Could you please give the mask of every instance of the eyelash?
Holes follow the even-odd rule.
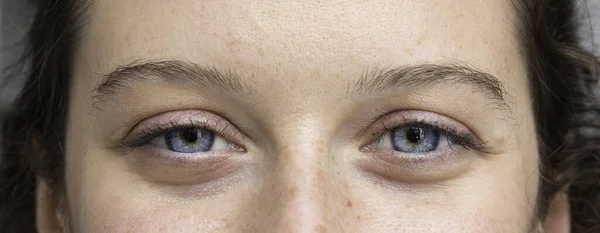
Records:
[[[374,124],[382,124],[384,131],[373,135],[377,135],[376,140],[368,144],[365,148],[369,150],[369,146],[375,143],[379,143],[384,140],[383,136],[388,132],[395,128],[412,126],[430,130],[434,130],[447,139],[450,145],[458,145],[466,149],[472,149],[478,151],[484,152],[486,150],[485,146],[485,142],[482,142],[476,138],[471,133],[467,133],[459,132],[455,129],[436,122],[435,123],[420,119],[406,119],[401,123],[392,123],[390,128],[386,122],[387,120],[386,118],[380,119]]]
[[[191,128],[203,128],[212,131],[217,135],[228,139],[228,137],[224,136],[229,126],[230,125],[224,124],[222,126],[208,127],[207,128],[207,124],[199,123],[194,122],[190,120],[189,123],[181,123],[173,120],[168,123],[156,126],[152,128],[147,127],[143,129],[135,136],[133,140],[122,143],[126,146],[135,149],[142,147],[151,143],[151,141],[168,133],[172,131]]]
[[[402,123],[396,123],[388,124],[389,118],[384,116],[371,125],[382,124],[383,128],[382,132],[372,134],[377,136],[376,140],[363,147],[367,150],[370,150],[369,146],[375,143],[378,143],[384,140],[383,136],[394,128],[412,126],[430,130],[434,130],[446,138],[451,145],[458,145],[466,149],[471,149],[482,152],[486,152],[485,142],[481,142],[471,133],[458,132],[456,129],[449,127],[437,122],[431,122],[421,119],[404,119]],[[144,128],[131,140],[122,144],[135,150],[151,143],[151,141],[172,131],[190,128],[203,128],[213,131],[217,135],[229,140],[225,133],[230,125],[226,123],[216,125],[212,127],[207,127],[208,123],[201,123],[195,122],[190,119],[188,124],[173,120],[165,124]],[[364,129],[365,133],[370,130]],[[392,125],[391,127],[387,125]]]

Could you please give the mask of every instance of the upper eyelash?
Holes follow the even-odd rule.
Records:
[[[190,120],[189,123],[181,123],[173,120],[166,124],[155,126],[154,128],[146,127],[136,134],[133,140],[121,143],[124,145],[131,148],[138,148],[148,144],[153,140],[159,137],[164,135],[169,132],[176,130],[191,128],[201,128],[209,130],[220,136],[228,129],[229,125],[224,125],[223,127],[219,127],[219,129],[212,129],[211,127],[207,127],[206,124],[197,123]]]
[[[386,133],[390,131],[395,128],[402,127],[407,127],[411,126],[415,127],[419,127],[430,130],[434,130],[438,132],[445,137],[446,137],[450,144],[456,144],[461,146],[467,149],[471,149],[484,152],[486,151],[485,142],[482,142],[474,137],[473,135],[466,133],[460,133],[455,130],[451,128],[442,126],[439,124],[433,124],[424,120],[408,120],[402,123],[398,124],[392,124],[392,127],[387,126],[382,118],[383,129],[384,127],[385,131],[379,135],[376,142],[381,142],[379,141],[384,139],[382,137]]]
[[[407,126],[419,127],[431,130],[435,130],[448,139],[451,144],[456,144],[469,149],[485,152],[485,142],[482,142],[469,133],[460,133],[453,129],[439,124],[428,122],[424,120],[411,120],[405,119],[404,123],[396,124],[392,124],[392,127],[386,126],[385,119],[379,119],[383,125],[384,131],[378,135],[376,142],[383,140],[382,136],[391,130],[398,127],[409,127]],[[160,125],[153,128],[147,127],[141,130],[141,132],[136,135],[132,141],[124,142],[121,144],[133,149],[141,147],[149,143],[153,140],[171,131],[189,128],[202,128],[213,131],[217,135],[222,136],[225,131],[231,126],[227,123],[221,127],[214,126],[219,129],[212,129],[211,127],[207,127],[205,123],[196,123],[189,119],[189,123],[181,123],[173,120],[166,124]]]

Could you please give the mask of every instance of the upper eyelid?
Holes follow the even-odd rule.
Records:
[[[133,127],[132,128],[121,141],[121,144],[130,147],[135,147],[134,142],[141,141],[141,137],[145,136],[144,141],[149,141],[154,138],[160,136],[168,131],[173,129],[194,127],[203,128],[213,131],[219,136],[224,137],[226,140],[231,141],[237,144],[246,139],[247,137],[241,132],[230,121],[219,115],[210,111],[198,110],[183,110],[181,111],[174,111],[160,114],[142,120]],[[159,118],[157,121],[166,116],[171,116],[167,121],[153,124],[144,122],[150,121],[155,118]],[[182,115],[188,119],[186,120],[181,120],[171,115]],[[151,131],[156,131],[152,136],[147,134]],[[202,120],[194,120],[194,117],[203,118]],[[217,126],[223,124],[225,125],[221,126]]]
[[[399,126],[415,124],[419,125],[429,125],[448,133],[455,133],[453,132],[447,132],[449,127],[462,128],[453,131],[463,132],[472,135],[474,140],[473,144],[479,145],[477,149],[484,151],[486,150],[485,146],[486,142],[481,140],[471,129],[462,123],[441,114],[418,110],[396,110],[384,114],[375,119],[371,124],[364,128],[358,136],[358,140],[363,141],[367,139],[370,141],[374,140],[386,133],[391,129]],[[437,121],[432,121],[427,119],[415,117],[413,116],[418,114],[425,115],[433,115],[439,118]],[[394,121],[394,117],[402,118],[403,119],[386,125],[386,122]],[[370,144],[368,143],[361,143],[361,148]],[[440,119],[445,120],[446,124],[440,122]],[[412,117],[405,115],[413,115]],[[381,123],[381,127],[377,125]],[[451,124],[455,126],[447,125]],[[378,131],[380,132],[373,132]]]
[[[126,138],[132,137],[132,140],[123,140],[123,144],[127,146],[134,147],[142,146],[137,143],[131,143],[135,140],[136,142],[141,141],[150,141],[156,138],[165,134],[170,131],[194,127],[195,128],[204,128],[213,131],[210,127],[206,127],[192,124],[180,124],[178,125],[174,123],[172,126],[158,126],[154,129],[149,128],[145,130],[141,130],[142,132],[135,133],[134,136],[129,136]]]
[[[430,129],[436,130],[449,141],[450,144],[454,143],[461,147],[473,149],[482,152],[487,152],[487,148],[485,146],[485,142],[482,142],[471,133],[468,133],[473,136],[462,136],[448,130],[438,125],[420,122],[415,123],[407,122],[392,127],[381,134],[372,142],[361,147],[367,149],[374,143],[376,143],[380,140],[382,140],[381,136],[382,137],[390,132],[393,128],[407,126],[411,126],[424,127]]]

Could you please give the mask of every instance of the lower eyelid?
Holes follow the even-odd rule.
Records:
[[[137,150],[135,156],[137,160],[144,160],[155,161],[155,163],[162,163],[163,165],[176,166],[181,166],[177,164],[188,166],[189,164],[200,163],[204,160],[208,159],[212,157],[227,157],[245,154],[244,151],[237,149],[226,144],[225,149],[211,150],[203,152],[191,153],[184,153],[180,152],[172,151],[167,148],[161,148],[154,146],[144,147]]]
[[[471,165],[472,159],[458,154],[445,154],[449,151],[442,153],[434,153],[434,155],[426,155],[399,153],[388,151],[375,152],[355,161],[355,165],[359,172],[373,179],[373,181],[379,182],[384,181],[402,185],[409,184],[426,184],[435,183],[455,178],[466,173]]]
[[[189,188],[189,185],[203,185],[224,178],[228,178],[236,177],[241,174],[248,172],[251,167],[252,162],[252,158],[245,153],[231,152],[224,153],[214,152],[207,152],[194,154],[190,154],[171,152],[166,152],[162,149],[146,147],[141,149],[132,156],[127,157],[132,169],[134,169],[152,182],[172,186]]]
[[[450,173],[454,174],[457,167],[465,168],[464,166],[472,161],[469,157],[477,153],[458,145],[454,146],[450,145],[448,140],[444,139],[446,141],[440,144],[436,150],[428,152],[418,153],[408,153],[397,151],[393,149],[372,149],[366,151],[367,155],[361,157],[363,158],[358,160],[357,166],[362,169],[373,171],[389,172],[394,171],[406,174],[432,173],[433,170],[437,170],[437,174]]]

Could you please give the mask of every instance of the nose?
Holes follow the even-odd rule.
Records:
[[[326,145],[322,140],[317,142],[297,144],[277,150],[275,162],[272,170],[268,171],[266,182],[261,191],[259,208],[264,221],[254,223],[259,232],[288,232],[293,233],[316,232],[344,232],[342,228],[346,213],[352,204],[347,194],[339,176],[335,171],[336,166]]]

